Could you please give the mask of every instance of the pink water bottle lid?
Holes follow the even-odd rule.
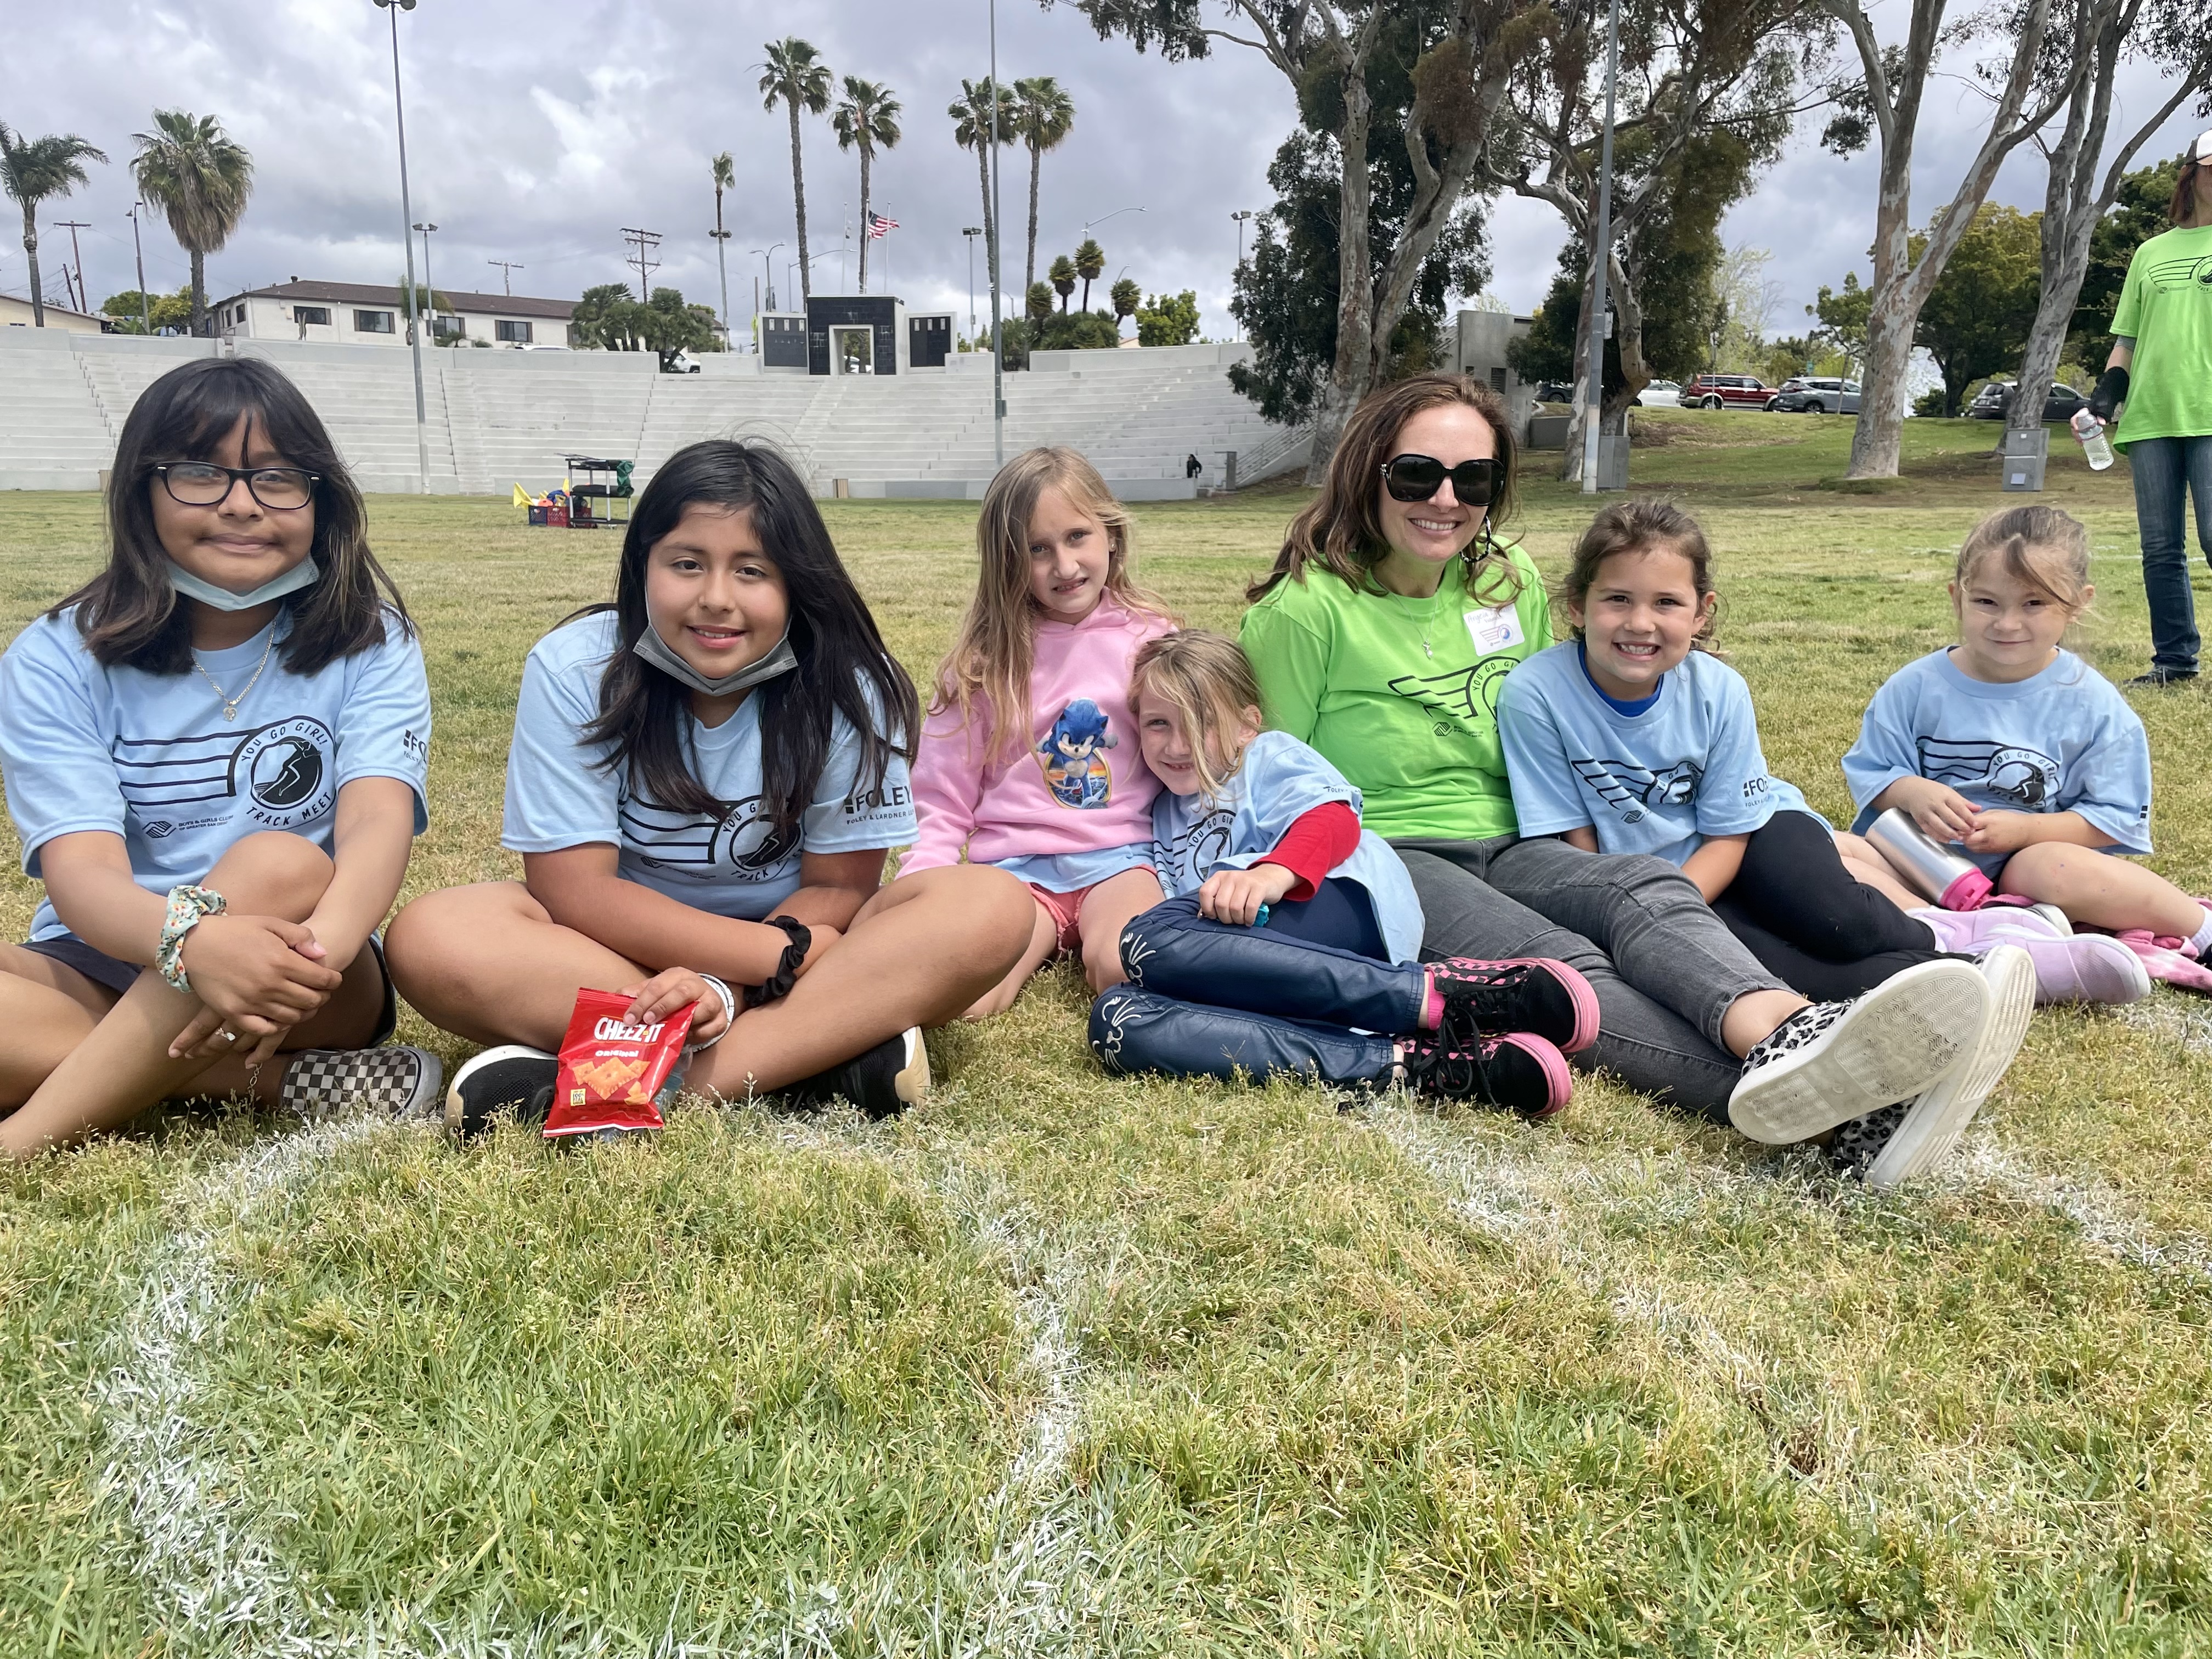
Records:
[[[1972,869],[1960,875],[1944,890],[1937,902],[1943,909],[1962,912],[1978,909],[1985,904],[1992,893],[1994,885],[1990,878],[1978,869]]]

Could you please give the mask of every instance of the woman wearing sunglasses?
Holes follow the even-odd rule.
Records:
[[[1942,1006],[1875,993],[1852,1004],[1811,1004],[1762,969],[1675,867],[1653,857],[1595,855],[1554,838],[1520,839],[1495,714],[1500,684],[1520,661],[1552,644],[1551,610],[1537,569],[1524,551],[1496,538],[1514,511],[1514,443],[1500,398],[1467,376],[1428,374],[1381,389],[1352,412],[1320,495],[1294,520],[1272,573],[1252,588],[1241,638],[1258,676],[1268,724],[1313,745],[1363,793],[1364,823],[1394,842],[1413,876],[1425,917],[1424,957],[1559,961],[1577,969],[1598,994],[1601,1035],[1573,1058],[1771,1143],[1808,1139],[1936,1086],[1972,1052],[1990,1016],[1978,975],[1966,974]]]
[[[424,809],[430,703],[422,652],[399,598],[368,545],[361,498],[313,408],[284,375],[258,359],[211,359],[181,365],[149,386],[125,420],[108,489],[109,559],[103,571],[19,634],[0,661],[0,768],[27,873],[47,887],[27,944],[0,947],[0,1151],[20,1158],[124,1122],[166,1098],[243,1094],[304,1114],[346,1102],[403,1113],[437,1099],[439,1062],[419,1049],[386,1047],[397,1007],[372,934],[395,899]]]

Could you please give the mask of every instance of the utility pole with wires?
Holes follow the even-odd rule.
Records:
[[[624,228],[622,234],[624,240],[636,248],[635,253],[626,258],[624,263],[638,270],[640,280],[640,300],[642,304],[649,300],[648,283],[651,272],[659,268],[661,263],[655,255],[662,239],[660,234],[635,228]]]
[[[82,256],[78,243],[77,231],[93,227],[83,222],[56,222],[55,228],[70,230],[76,277],[76,309],[88,315],[88,307],[82,273]]]
[[[151,336],[150,304],[145,289],[143,253],[143,242],[140,236],[139,213],[145,205],[143,201],[137,201],[128,214],[133,224],[134,251],[142,313],[142,331],[145,335]]]
[[[503,294],[511,297],[511,270],[527,268],[521,263],[496,259],[488,259],[485,263],[502,268],[503,279]]]

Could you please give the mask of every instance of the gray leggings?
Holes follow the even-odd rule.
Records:
[[[1596,993],[1601,1010],[1601,1036],[1575,1060],[1585,1068],[1606,1068],[1635,1088],[1726,1124],[1727,1102],[1742,1067],[1721,1043],[1722,1020],[1729,1006],[1747,992],[1789,988],[1765,969],[1706,905],[1695,885],[1671,864],[1647,855],[1604,855],[1583,852],[1554,837],[1524,840],[1509,836],[1472,842],[1411,838],[1393,841],[1413,878],[1425,915],[1424,958],[1540,957],[1564,961],[1584,974]]]

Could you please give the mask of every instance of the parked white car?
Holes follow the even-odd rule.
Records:
[[[1646,386],[1639,394],[1636,401],[1640,407],[1680,407],[1680,386],[1678,383],[1664,380],[1656,380]]]

